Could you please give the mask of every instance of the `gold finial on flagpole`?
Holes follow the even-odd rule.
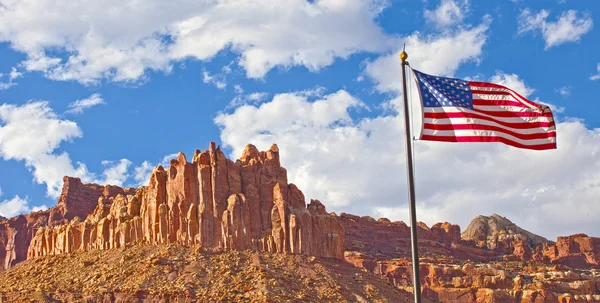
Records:
[[[403,62],[404,61],[408,58],[408,54],[405,51],[405,44],[404,44],[402,52],[400,54],[400,58]]]

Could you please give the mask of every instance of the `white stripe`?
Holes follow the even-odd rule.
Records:
[[[511,135],[501,132],[496,131],[478,130],[437,130],[423,129],[422,132],[423,135],[439,136],[462,137],[480,136],[485,137],[501,137],[517,143],[530,146],[534,145],[538,145],[552,143],[556,142],[556,138],[552,137],[543,139],[532,139],[526,140],[517,138]]]
[[[486,114],[461,107],[443,106],[445,107],[424,107],[423,110],[424,112],[435,113],[454,113],[458,112],[469,113],[480,115],[486,117],[499,121],[509,123],[539,122],[552,122],[554,118],[550,117],[498,117]]]
[[[509,127],[499,124],[495,122],[476,118],[445,118],[441,119],[425,118],[422,122],[428,124],[447,125],[470,124],[474,124],[498,127],[510,131],[521,134],[525,134],[546,133],[550,132],[555,131],[555,127],[535,127],[523,129]]]

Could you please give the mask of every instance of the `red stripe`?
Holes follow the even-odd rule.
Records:
[[[515,101],[503,100],[497,100],[477,99],[472,99],[473,105],[486,106],[494,105],[499,106],[512,106],[516,107],[529,108],[529,107],[524,105],[520,102]]]
[[[502,137],[494,137],[472,136],[462,136],[458,137],[452,136],[444,136],[422,135],[421,140],[433,141],[448,142],[499,142],[519,148],[535,150],[541,150],[556,149],[556,143],[548,143],[536,145],[524,145]]]
[[[474,109],[475,111],[492,116],[499,117],[544,117],[553,118],[553,116],[551,112],[522,112],[500,111],[489,111],[478,109]]]
[[[434,124],[424,123],[424,129],[437,130],[481,130],[498,131],[503,133],[508,134],[522,140],[541,139],[545,139],[553,137],[557,137],[555,131],[543,133],[523,134],[514,132],[501,127],[477,124]]]
[[[529,122],[511,123],[507,122],[499,121],[495,119],[484,116],[471,113],[458,112],[450,113],[428,113],[424,113],[424,118],[442,119],[447,118],[476,118],[495,122],[501,125],[514,128],[523,129],[533,128],[540,127],[550,127],[555,126],[554,121],[548,122]]]

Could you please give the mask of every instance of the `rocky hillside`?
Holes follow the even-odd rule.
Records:
[[[7,219],[7,218],[0,216],[0,221],[8,220]]]
[[[530,232],[519,227],[508,219],[494,213],[492,216],[479,216],[472,220],[465,231],[461,233],[462,240],[473,241],[478,247],[486,247],[491,250],[494,250],[505,253],[514,251],[514,247],[520,242],[532,248],[546,244],[550,242],[546,239]]]
[[[330,258],[319,258],[300,255],[260,253],[250,251],[213,253],[196,246],[185,247],[178,244],[162,245],[139,244],[133,245],[128,244],[119,248],[47,256],[24,262],[13,268],[0,274],[0,302],[180,302],[399,302],[411,302],[412,294],[395,287],[383,279],[354,267],[346,262]]]

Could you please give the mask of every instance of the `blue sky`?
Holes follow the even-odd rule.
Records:
[[[405,42],[411,66],[426,73],[502,83],[535,100],[551,104],[558,122],[558,150],[545,152],[522,151],[499,144],[463,144],[415,142],[419,219],[431,224],[442,220],[466,226],[475,215],[497,213],[532,231],[550,238],[582,231],[597,236],[600,188],[600,104],[596,101],[600,90],[600,33],[596,28],[600,5],[594,1],[464,1],[301,0],[269,1],[149,1],[141,8],[136,1],[80,1],[57,4],[43,0],[0,1],[0,215],[9,216],[55,205],[63,174],[77,176],[86,181],[131,186],[144,185],[151,169],[181,150],[188,155],[214,141],[223,146],[231,157],[238,158],[246,142],[264,149],[277,142],[290,179],[305,192],[307,199],[320,199],[331,211],[407,220],[403,134],[400,110],[400,72],[398,54]],[[412,86],[410,95],[418,125],[419,113],[415,90]]]

